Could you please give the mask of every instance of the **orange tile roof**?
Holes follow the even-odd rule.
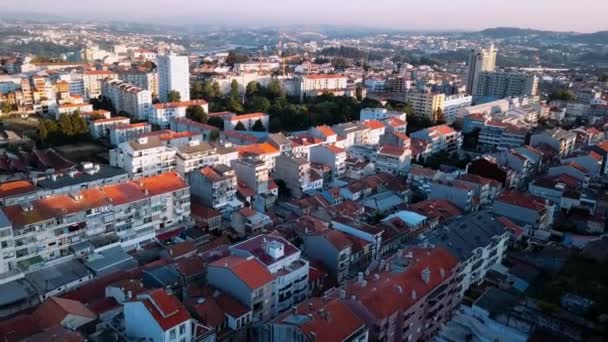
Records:
[[[303,77],[310,79],[329,79],[346,78],[346,76],[339,74],[308,74],[310,75],[306,75]]]
[[[117,74],[113,72],[108,70],[86,70],[85,72],[84,70],[84,75],[112,75]]]
[[[83,304],[79,301],[55,297],[51,297],[40,305],[33,314],[35,320],[40,328],[47,329],[59,324],[69,315],[84,317],[91,320],[95,319],[96,315]]]
[[[264,117],[268,115],[267,114],[258,112],[259,113],[252,113],[239,115],[229,118],[230,121],[238,121],[248,119],[259,119]]]
[[[36,187],[31,181],[27,180],[17,180],[5,182],[0,184],[0,198],[10,197],[12,196],[24,194],[34,192],[36,191]]]
[[[385,128],[385,125],[381,122],[377,120],[365,120],[364,122],[363,120],[363,125],[370,129],[380,129]]]
[[[379,148],[378,153],[385,154],[398,157],[402,156],[405,152],[406,151],[404,148],[393,146],[388,145],[384,145]]]
[[[211,266],[218,267],[228,268],[252,290],[262,287],[274,279],[272,275],[264,265],[258,260],[253,258],[249,259],[237,256],[227,256],[212,263]]]
[[[272,154],[279,153],[279,150],[271,144],[267,142],[263,143],[240,146],[235,147],[240,154],[254,154],[258,155],[267,154]]]
[[[327,149],[335,154],[341,153],[345,152],[345,150],[334,145],[327,145],[326,147]]]
[[[188,185],[182,177],[178,173],[174,172],[168,172],[160,175],[143,178],[139,180],[140,185],[143,190],[148,192],[151,195],[157,195],[175,191],[183,189],[188,188]]]
[[[149,293],[149,299],[143,300],[143,303],[147,309],[163,330],[167,331],[176,326],[183,323],[191,318],[190,314],[180,301],[175,296],[167,294],[164,289],[158,289]]]
[[[316,128],[320,133],[326,137],[333,136],[337,135],[337,134],[333,129],[326,125],[320,125],[322,126],[317,126]]]

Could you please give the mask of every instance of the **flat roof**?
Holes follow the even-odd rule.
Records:
[[[85,266],[75,259],[73,259],[62,263],[46,267],[28,274],[24,277],[28,280],[38,289],[39,293],[44,294],[49,291],[51,291],[70,283],[92,275]]]

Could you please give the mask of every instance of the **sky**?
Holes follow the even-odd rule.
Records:
[[[590,32],[608,30],[608,0],[388,0],[107,0],[98,1],[88,0],[0,0],[0,11],[45,13],[71,17],[76,16],[97,19],[117,19],[143,21],[156,21],[169,24],[184,23],[243,25],[325,24],[348,25],[414,30],[476,30],[485,28],[503,26],[568,31]]]

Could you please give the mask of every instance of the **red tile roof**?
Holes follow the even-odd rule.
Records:
[[[504,191],[498,196],[497,201],[498,201],[521,207],[526,208],[537,211],[541,211],[545,209],[545,202],[543,198],[539,197],[526,193],[515,191]]]
[[[228,256],[211,263],[211,266],[217,267],[221,267],[229,269],[251,289],[256,289],[262,287],[273,280],[273,276],[263,264],[254,258],[245,258],[237,256]]]
[[[326,299],[314,297],[298,305],[295,310],[298,315],[306,316],[310,318],[299,325],[300,332],[317,342],[325,342],[344,341],[361,329],[365,328],[365,323],[344,303],[338,299]],[[292,312],[288,312],[276,319],[275,322],[281,322],[294,314]]]
[[[10,197],[23,194],[35,192],[36,191],[36,187],[31,181],[27,180],[17,180],[5,182],[0,184],[0,198]]]
[[[333,129],[326,125],[323,125],[315,127],[320,133],[326,137],[333,136],[337,135],[335,131]]]
[[[62,298],[54,297],[50,297],[37,308],[32,315],[40,328],[47,329],[59,324],[69,315],[79,316],[93,321],[97,316],[83,304],[78,301]]]
[[[139,296],[138,301],[143,299],[143,303],[147,309],[163,330],[166,331],[190,319],[191,318],[189,313],[180,301],[174,296],[169,294],[163,289],[159,289],[149,292],[148,294]]]
[[[239,115],[231,117],[227,120],[232,121],[236,121],[254,119],[260,119],[267,116],[267,114],[259,112],[255,113],[252,113]]]
[[[370,129],[380,129],[385,128],[385,125],[381,122],[377,120],[366,120],[362,122],[364,126],[365,126]]]

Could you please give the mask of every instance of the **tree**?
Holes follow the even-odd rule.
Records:
[[[180,102],[181,100],[181,94],[176,90],[171,90],[168,94],[168,102]]]
[[[3,102],[1,105],[1,111],[4,113],[10,113],[11,111],[11,105],[7,102]]]
[[[234,99],[238,99],[240,97],[239,86],[239,85],[236,79],[233,79],[230,86],[230,98]]]
[[[444,117],[443,110],[440,108],[438,108],[435,113],[435,123],[438,124],[445,124],[446,122]]]
[[[72,126],[72,121],[69,116],[65,113],[64,113],[60,115],[58,120],[59,132],[64,135],[69,136],[75,135],[74,134],[73,125]]]
[[[220,118],[216,116],[215,116],[208,118],[207,124],[218,128],[219,130],[223,130],[224,128],[224,121]]]
[[[212,130],[209,137],[210,141],[215,141],[219,140],[220,132],[219,130]]]
[[[258,119],[251,128],[252,131],[262,132],[266,131],[266,129],[263,124],[261,120],[259,119]]]
[[[280,179],[276,179],[275,182],[278,188],[279,196],[280,197],[284,199],[287,199],[291,197],[291,191],[287,186],[284,180]]]
[[[212,97],[216,97],[220,96],[221,92],[221,89],[219,84],[216,80],[212,85]]]
[[[363,90],[361,86],[362,85],[357,85],[356,90],[356,97],[358,101],[361,101],[363,98]]]
[[[258,96],[254,96],[251,100],[247,101],[247,102],[246,106],[248,111],[253,112],[258,112],[267,113],[270,109],[272,105],[270,101],[264,97]]]
[[[551,93],[549,97],[550,100],[552,100],[571,101],[575,99],[575,96],[569,91],[565,89],[559,89],[561,90],[556,90]]]
[[[192,86],[190,91],[192,99],[203,99],[204,97],[204,91],[203,84],[199,81],[195,81]]]
[[[243,113],[244,111],[243,105],[241,103],[238,98],[232,98],[232,97],[228,99],[226,106],[227,110],[237,113]]]
[[[194,105],[186,108],[186,117],[189,119],[202,123],[206,123],[207,121],[207,116],[203,107],[198,105]]]
[[[46,142],[49,136],[49,132],[47,128],[47,126],[44,120],[42,121],[40,121],[38,127],[38,138],[44,143]]]
[[[81,135],[88,133],[88,126],[85,120],[81,117],[80,113],[81,112],[77,110],[69,116],[72,128],[72,135],[76,136]]]
[[[252,81],[248,83],[246,89],[246,96],[249,97],[250,97],[257,94],[259,90],[259,86],[257,81]]]
[[[269,81],[267,88],[267,96],[271,99],[273,99],[279,97],[283,97],[284,95],[282,86],[278,79],[274,78]]]
[[[246,129],[242,122],[239,121],[235,127],[234,129],[240,131],[245,131]]]
[[[234,51],[230,51],[227,57],[226,58],[225,63],[231,66],[235,66],[233,65],[237,63],[242,63],[247,61],[250,59],[246,56],[241,54],[239,54]]]

